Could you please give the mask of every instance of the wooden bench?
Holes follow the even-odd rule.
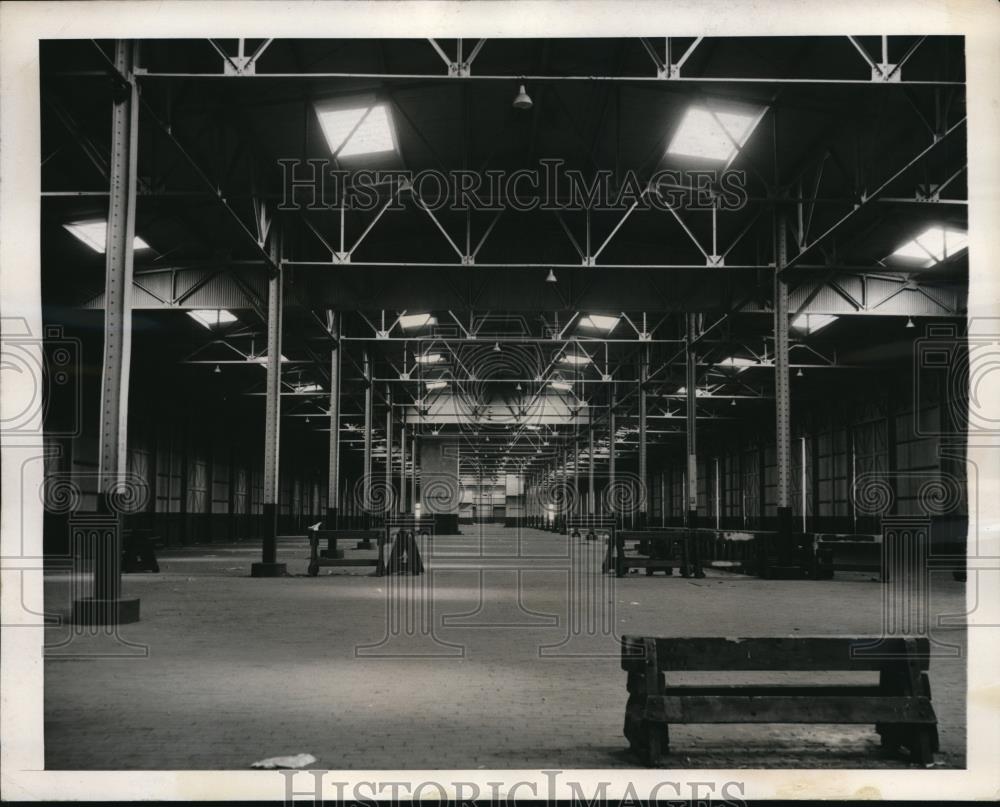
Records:
[[[603,570],[607,572],[613,569],[617,577],[624,577],[630,568],[644,568],[648,576],[657,571],[663,571],[670,575],[675,567],[679,568],[683,577],[705,577],[697,544],[697,537],[690,530],[672,530],[619,531],[615,534],[614,553],[610,541]],[[636,554],[628,554],[629,544],[634,546]]]
[[[938,748],[938,737],[927,672],[929,664],[929,641],[925,638],[852,639],[832,638],[656,638],[623,636],[621,666],[628,674],[624,733],[632,749],[648,766],[655,766],[669,747],[669,724],[730,723],[762,723],[873,724],[884,748],[894,751],[906,747],[913,762],[927,765]],[[666,686],[665,673],[694,671],[878,671],[878,685],[820,685]]]

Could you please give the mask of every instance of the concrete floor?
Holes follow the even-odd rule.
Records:
[[[620,580],[599,574],[600,552],[594,545],[532,530],[517,531],[488,526],[438,538],[423,548],[428,573],[420,577],[369,577],[369,569],[322,569],[319,578],[306,577],[307,543],[285,538],[278,551],[291,576],[279,579],[248,578],[260,547],[234,544],[162,551],[160,574],[127,574],[124,593],[141,598],[142,622],[121,627],[118,636],[77,635],[65,626],[46,630],[45,699],[46,765],[48,769],[244,769],[263,757],[306,752],[318,758],[317,766],[330,769],[637,768],[622,734],[626,693],[616,645],[620,635],[729,636],[880,635],[884,586],[861,574],[831,581],[768,581],[711,571],[704,580],[635,575]],[[672,726],[670,767],[907,767],[906,761],[885,756],[871,726],[754,726]],[[941,743],[938,765],[963,767],[965,756],[965,632],[951,628],[933,636],[958,648],[960,658],[932,660],[930,672]],[[963,586],[946,575],[933,576],[931,614],[964,612]],[[68,612],[71,575],[53,573],[46,576],[47,610]],[[858,681],[849,675],[768,675],[752,679],[791,682]],[[678,683],[750,681],[717,674],[671,678]]]

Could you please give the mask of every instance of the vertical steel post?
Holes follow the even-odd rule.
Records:
[[[390,386],[386,385],[386,418],[385,425],[386,447],[384,477],[385,493],[385,501],[384,514],[388,517],[393,508],[392,446],[393,428],[392,395]]]
[[[331,351],[329,413],[329,461],[328,484],[328,501],[326,517],[327,529],[337,529],[340,505],[340,427],[341,360],[340,317],[338,313],[336,322],[338,342]]]
[[[573,512],[574,516],[581,511],[580,502],[580,441],[574,437],[573,442]]]
[[[132,40],[117,40],[115,44],[115,67],[125,84],[113,99],[111,145],[109,168],[109,207],[105,251],[105,308],[102,370],[98,508],[105,529],[95,531],[92,597],[74,601],[73,621],[77,623],[116,625],[138,621],[140,601],[135,598],[121,599],[121,558],[122,518],[113,501],[117,492],[128,498],[128,492],[122,489],[127,463],[128,398],[131,344],[131,322],[138,144],[138,94],[134,76],[136,45]]]
[[[365,377],[364,416],[363,469],[362,490],[362,506],[366,522],[363,526],[368,527],[369,510],[371,506],[372,460],[373,397],[372,376],[370,361],[366,351],[363,357],[363,372]]]
[[[252,564],[251,577],[268,577],[281,576],[286,573],[285,564],[276,563],[276,549],[279,526],[278,505],[279,497],[280,424],[281,412],[281,370],[283,303],[283,274],[281,266],[281,229],[276,220],[270,228],[269,252],[274,268],[268,283],[266,392],[264,440],[263,541],[261,562]]]
[[[714,497],[715,525],[716,529],[720,529],[721,515],[721,501],[720,497],[721,493],[720,487],[720,470],[719,457],[714,457],[714,485],[715,493]]]
[[[639,525],[641,529],[646,526],[647,500],[646,492],[647,488],[647,400],[646,385],[648,374],[648,347],[646,347],[640,360],[639,387],[639,436],[638,459],[638,472],[640,489],[637,493],[639,500]]]
[[[589,426],[589,468],[588,491],[588,514],[592,516],[596,513],[595,502],[595,477],[594,432],[592,421]]]
[[[689,529],[695,529],[697,525],[697,426],[696,414],[697,356],[694,346],[696,338],[696,314],[690,313],[686,315],[687,323],[686,378],[686,430],[687,462],[685,480],[686,489],[685,493],[688,525]]]
[[[407,439],[405,417],[405,409],[401,416],[400,435],[400,475],[399,498],[399,512],[403,514],[407,513],[407,450],[406,443]]]
[[[609,455],[608,475],[606,500],[609,512],[615,514],[615,490],[614,490],[616,471],[616,432],[615,401],[613,393],[608,405]]]
[[[776,437],[778,545],[778,565],[785,566],[790,562],[791,522],[790,491],[790,399],[788,285],[779,275],[787,262],[787,213],[781,209],[777,216],[775,239],[774,313]]]
[[[411,457],[411,462],[412,466],[410,478],[410,502],[414,515],[416,514],[417,504],[417,462],[418,458],[417,447],[417,432],[415,426],[412,432]]]
[[[801,504],[802,512],[801,517],[803,533],[807,532],[807,475],[806,466],[807,458],[806,439],[803,435],[801,438]]]

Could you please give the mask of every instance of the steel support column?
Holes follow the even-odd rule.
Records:
[[[697,379],[696,326],[696,314],[690,313],[686,315],[687,335],[686,368],[686,445],[687,459],[685,479],[685,496],[687,515],[687,524],[690,529],[697,528],[697,429],[696,406]]]
[[[367,351],[363,358],[363,372],[365,377],[364,418],[364,433],[363,456],[362,502],[363,510],[366,514],[366,523],[370,516],[372,471],[372,439],[373,417],[373,394],[371,366]],[[368,526],[367,522],[364,526]]]
[[[640,489],[637,493],[639,500],[639,528],[645,527],[648,508],[647,457],[647,388],[649,356],[647,347],[643,352],[640,360],[638,393],[639,419],[638,472]]]
[[[418,503],[417,496],[417,473],[418,469],[417,464],[418,458],[417,439],[417,432],[415,426],[412,433],[411,458],[412,468],[410,478],[410,498],[411,506],[415,516]]]
[[[616,510],[615,505],[615,492],[614,488],[616,476],[616,444],[615,446],[616,435],[615,399],[613,394],[608,407],[609,454],[607,492],[606,497],[609,511],[614,515]]]
[[[286,565],[276,561],[276,551],[278,527],[281,396],[281,371],[283,304],[283,273],[281,269],[281,228],[276,220],[270,227],[269,249],[270,257],[277,268],[268,282],[266,393],[264,439],[263,496],[263,541],[261,562],[252,564],[251,577],[268,577],[281,576],[286,573]]]
[[[400,475],[399,498],[399,513],[403,514],[407,513],[407,476],[406,472],[407,454],[406,443],[407,439],[405,417],[405,409],[404,413],[401,417],[400,432]]]
[[[105,307],[101,405],[98,508],[101,528],[89,532],[98,536],[93,547],[93,589],[91,597],[74,601],[72,620],[79,624],[100,624],[112,626],[139,621],[140,599],[121,597],[121,548],[123,520],[120,510],[115,507],[115,498],[130,499],[123,473],[127,470],[127,435],[132,303],[138,139],[138,95],[134,75],[136,44],[128,39],[115,42],[115,67],[125,79],[127,85],[113,100],[109,186],[109,207],[105,253]]]
[[[789,343],[788,285],[780,276],[787,262],[787,213],[782,209],[777,216],[775,236],[774,318],[775,364],[776,450],[777,474],[777,511],[778,531],[777,562],[779,566],[787,566],[790,562],[792,519],[790,500],[791,477]]]
[[[692,560],[696,569],[700,567],[700,550],[697,532],[698,522],[698,504],[697,493],[698,481],[697,458],[697,413],[696,409],[697,389],[697,363],[696,334],[697,314],[690,313],[686,315],[687,335],[686,358],[686,421],[687,467],[685,476],[687,507],[687,525],[691,533]],[[704,577],[704,571],[696,571],[695,577]],[[709,483],[706,474],[706,490]]]
[[[341,350],[339,344],[334,346],[331,355],[329,411],[329,462],[328,485],[328,502],[326,520],[326,529],[337,529],[340,505],[339,499],[340,471],[340,428]],[[337,336],[340,337],[340,315],[337,314]]]
[[[588,437],[589,439],[588,502],[588,514],[592,516],[596,513],[595,500],[595,477],[594,434],[593,423],[589,425]]]
[[[393,508],[392,446],[393,426],[392,399],[392,388],[387,384],[386,389],[386,418],[385,425],[386,445],[384,478],[385,492],[384,496],[385,500],[384,512],[387,517]]]

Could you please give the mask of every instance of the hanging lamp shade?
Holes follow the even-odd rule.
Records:
[[[533,101],[527,93],[524,85],[523,84],[519,86],[519,90],[513,102],[513,107],[516,109],[530,109],[533,105]]]

